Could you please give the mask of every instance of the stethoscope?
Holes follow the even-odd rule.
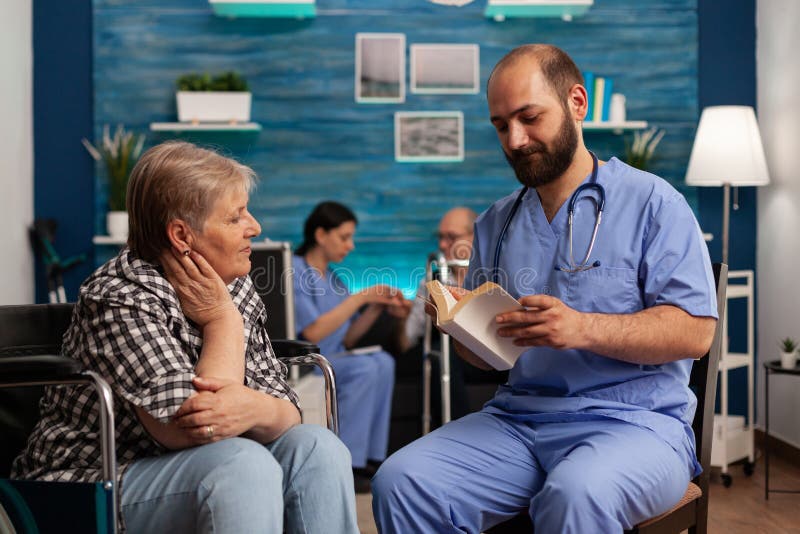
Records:
[[[600,266],[599,260],[589,264],[589,260],[593,249],[604,209],[605,201],[605,191],[603,186],[597,183],[598,159],[594,153],[590,152],[593,162],[593,167],[590,182],[580,185],[571,195],[568,205],[569,258],[570,267],[556,266],[554,270],[570,273],[585,271]],[[573,253],[573,223],[575,206],[582,192],[593,189],[597,192],[600,199],[596,201],[596,218],[590,243],[586,255],[581,263],[576,264]],[[499,272],[499,262],[503,241],[511,222],[519,208],[525,195],[530,189],[526,186],[520,191],[504,224],[497,243],[495,252],[492,276],[494,282],[498,284]]]

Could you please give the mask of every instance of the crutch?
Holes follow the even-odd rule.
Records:
[[[425,326],[423,340],[423,371],[422,375],[423,395],[422,434],[424,435],[430,432],[431,422],[431,376],[432,372],[431,365],[431,359],[434,355],[431,349],[432,323],[431,319],[426,313],[425,320]],[[433,273],[432,269],[436,258],[436,254],[430,254],[426,263],[426,274],[425,279],[426,283],[433,279]]]
[[[451,420],[451,395],[450,348],[449,335],[439,332],[440,338],[440,351],[434,351],[430,348],[433,332],[433,325],[430,317],[426,315],[426,321],[423,345],[423,435],[430,432],[431,420],[431,357],[438,357],[440,362],[441,412],[441,423],[445,424]],[[451,270],[456,267],[463,268],[468,266],[468,260],[447,260],[442,253],[429,255],[426,267],[426,281],[432,280],[434,272],[433,268],[436,267],[439,281],[445,284],[449,283]]]

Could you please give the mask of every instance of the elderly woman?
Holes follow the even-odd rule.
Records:
[[[340,435],[351,454],[356,493],[370,492],[370,479],[387,454],[391,407],[395,376],[394,358],[377,346],[355,350],[351,350],[387,308],[392,314],[399,314],[406,305],[401,293],[394,288],[384,285],[375,285],[352,294],[330,267],[331,263],[341,262],[353,249],[357,220],[355,215],[347,206],[327,200],[317,205],[305,221],[303,242],[297,249],[293,258],[294,278],[295,319],[298,336],[319,345],[323,354],[330,360],[335,370],[340,417]]]
[[[114,391],[121,517],[130,532],[318,532],[357,532],[349,452],[333,434],[319,426],[301,425],[296,395],[286,383],[286,368],[275,358],[265,330],[266,311],[249,278],[250,240],[260,233],[260,226],[246,208],[255,177],[250,168],[189,143],[168,142],[146,151],[131,173],[127,202],[130,224],[128,246],[83,283],[70,327],[64,337],[64,353],[104,376]],[[15,476],[45,480],[88,481],[99,479],[101,459],[94,437],[98,416],[95,403],[85,388],[48,388],[42,404],[42,417],[14,468]]]

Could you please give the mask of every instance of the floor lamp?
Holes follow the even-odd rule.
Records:
[[[767,166],[758,126],[753,108],[748,106],[714,106],[705,108],[701,115],[690,158],[686,176],[686,184],[697,186],[723,186],[724,190],[723,199],[722,262],[728,265],[730,203],[730,188],[741,186],[757,186],[769,184],[769,178]],[[733,207],[738,208],[736,200]]]

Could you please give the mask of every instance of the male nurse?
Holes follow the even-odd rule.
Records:
[[[476,221],[472,254],[465,284],[467,290],[495,277],[525,308],[496,316],[499,333],[528,348],[511,371],[508,382],[482,410],[452,422],[401,449],[385,462],[373,480],[373,511],[381,533],[438,532],[480,532],[527,509],[537,533],[617,533],[670,509],[683,495],[691,478],[700,472],[691,426],[697,402],[688,385],[693,359],[704,356],[711,344],[717,318],[714,282],[708,253],[695,217],[682,195],[659,177],[634,169],[615,158],[599,162],[583,143],[581,124],[587,115],[587,95],[579,69],[565,52],[551,45],[527,45],[512,50],[494,67],[487,89],[490,118],[507,159],[523,187],[490,206]],[[486,365],[463,347],[457,347],[460,356],[477,367]],[[568,214],[572,199],[575,205],[571,232]],[[605,201],[600,223],[594,235],[603,196]]]

